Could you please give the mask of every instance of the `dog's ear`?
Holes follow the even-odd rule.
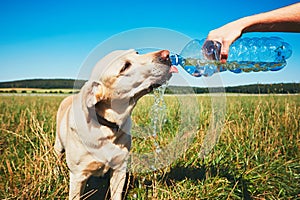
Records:
[[[105,93],[105,88],[101,82],[97,81],[88,81],[90,82],[86,83],[88,88],[87,89],[86,100],[86,104],[88,108],[90,108],[94,106],[100,101],[104,99]]]

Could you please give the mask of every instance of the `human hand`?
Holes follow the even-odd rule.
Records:
[[[229,23],[217,29],[210,31],[206,39],[206,41],[213,40],[211,41],[216,41],[220,43],[221,43],[221,48],[219,61],[220,59],[221,63],[226,63],[227,57],[228,59],[229,48],[232,43],[238,38],[240,37],[242,33],[243,27],[242,25],[237,22],[239,21],[236,21]]]
[[[229,49],[230,45],[244,33],[247,32],[300,32],[299,24],[300,22],[300,13],[299,11],[300,7],[300,3],[296,3],[285,7],[270,11],[241,18],[209,32],[206,41],[210,41],[209,40],[221,43],[221,49],[219,59],[223,63],[225,63],[228,57]]]

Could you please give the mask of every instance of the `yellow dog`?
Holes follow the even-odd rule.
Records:
[[[67,164],[70,171],[70,180],[69,199],[79,199],[83,192],[87,180],[91,175],[96,176],[102,176],[111,168],[110,188],[111,198],[118,200],[122,198],[122,192],[126,175],[126,160],[128,156],[131,145],[131,138],[130,134],[131,124],[131,113],[139,98],[152,91],[153,88],[157,87],[166,82],[174,71],[169,58],[169,51],[165,50],[139,55],[135,50],[119,50],[109,54],[99,61],[94,68],[90,78],[81,89],[80,93],[68,97],[63,100],[58,110],[55,147],[55,150],[59,156],[65,151]]]

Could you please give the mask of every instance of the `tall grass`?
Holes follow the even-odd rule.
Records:
[[[128,180],[126,199],[295,199],[300,198],[299,186],[300,180],[300,96],[296,95],[288,96],[265,96],[227,97],[225,121],[220,139],[211,154],[204,158],[198,157],[202,144],[203,138],[209,127],[211,115],[211,103],[209,97],[198,97],[200,108],[200,118],[194,138],[187,151],[169,165],[151,172],[131,172]],[[55,115],[62,97],[1,96],[0,103],[0,199],[66,199],[68,192],[68,170],[64,162],[58,162],[53,150],[55,134]],[[139,127],[150,125],[149,111],[154,100],[146,95],[139,103],[133,113],[133,151],[147,152],[153,150],[153,140],[146,135],[140,135]],[[166,97],[168,120],[157,140],[162,147],[169,144],[175,136],[180,122],[178,103],[173,97]]]
[[[62,98],[54,97],[15,97],[1,97],[1,101],[0,105],[1,111],[0,117],[1,127],[0,131],[1,155],[1,166],[0,199],[52,199],[67,195],[68,191],[68,174],[65,164],[58,164],[56,156],[53,150],[53,143],[55,136],[55,116],[59,103]]]

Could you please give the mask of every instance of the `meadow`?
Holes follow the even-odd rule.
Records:
[[[300,199],[300,95],[288,95],[226,96],[226,112],[219,140],[210,153],[204,157],[199,156],[205,134],[209,129],[212,114],[211,105],[211,98],[207,96],[198,96],[199,116],[196,126],[190,128],[194,131],[194,136],[185,151],[169,164],[155,170],[142,172],[131,166],[133,170],[129,171],[125,199]],[[0,199],[66,199],[68,195],[68,170],[65,162],[59,163],[53,150],[55,134],[56,112],[60,103],[64,96],[11,96],[0,96]],[[160,134],[154,139],[141,133],[140,129],[151,125],[151,114],[150,110],[153,103],[153,97],[145,96],[140,100],[133,113],[133,144],[132,151],[142,153],[155,151],[154,140],[162,147],[172,144],[181,123],[179,104],[175,97],[169,96],[164,97],[167,104],[167,119],[164,123]],[[178,147],[175,142],[174,149]]]

